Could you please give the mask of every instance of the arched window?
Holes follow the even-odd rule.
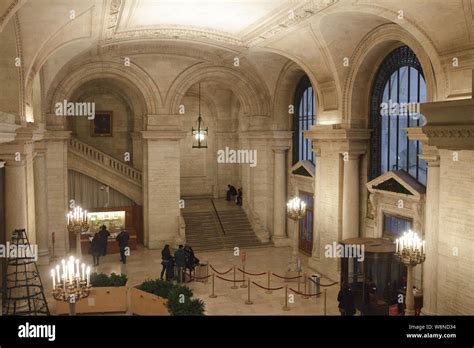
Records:
[[[302,160],[308,160],[315,164],[315,156],[312,150],[311,141],[304,138],[304,131],[309,130],[310,127],[315,124],[316,102],[313,89],[309,77],[305,76],[300,81],[296,89],[294,107],[295,105],[295,113],[293,131],[294,129],[293,140],[293,164]]]
[[[423,126],[424,118],[419,112],[419,104],[426,102],[426,85],[421,65],[413,51],[407,46],[401,46],[389,54],[382,63],[374,80],[371,97],[371,111],[370,126],[373,131],[371,141],[371,155],[370,180],[389,171],[404,170],[420,182],[426,185],[426,162],[419,158],[422,145],[419,141],[410,141],[407,136],[406,128]]]

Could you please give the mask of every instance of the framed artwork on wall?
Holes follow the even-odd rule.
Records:
[[[99,111],[95,113],[95,118],[89,122],[91,122],[91,137],[113,137],[113,111]]]

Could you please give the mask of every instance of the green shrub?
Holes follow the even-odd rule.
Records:
[[[148,279],[138,286],[137,288],[143,291],[159,296],[163,298],[167,298],[169,292],[173,286],[173,284],[169,282],[165,281],[159,279],[153,280]]]
[[[90,280],[92,288],[93,287],[116,287],[125,286],[128,280],[126,275],[124,274],[117,275],[116,273],[113,273],[109,276],[103,273],[95,273],[95,272],[90,275]]]
[[[192,299],[193,294],[192,290],[187,286],[176,284],[176,285],[170,282],[157,279],[155,280],[146,280],[141,284],[137,288],[143,291],[154,294],[163,298],[167,299],[167,308],[171,315],[176,316],[189,316],[204,315],[205,305],[203,301],[199,299]]]

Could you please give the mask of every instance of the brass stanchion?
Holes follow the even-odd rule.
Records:
[[[324,289],[324,316],[326,316],[327,311],[326,313],[327,308],[326,310],[327,302],[327,289]]]
[[[304,274],[304,296],[303,294],[302,298],[307,299],[310,297],[308,296],[307,295],[307,276],[305,272]]]
[[[210,296],[209,294],[209,298],[215,298],[218,296],[216,295],[215,294],[215,275],[213,272],[212,277],[212,292]]]
[[[291,309],[288,306],[288,287],[289,286],[285,285],[285,301],[284,305],[282,309],[285,311],[289,311]]]
[[[248,305],[254,304],[253,303],[250,298],[250,277],[248,280],[248,298],[246,302],[244,303]]]
[[[244,280],[241,285],[241,288],[246,288],[247,286],[246,282],[245,281],[245,273],[244,273],[245,271],[245,263],[243,266],[243,270],[244,272],[242,272],[243,276],[243,280]]]
[[[301,292],[300,287],[301,273],[300,269],[298,272],[298,292]]]
[[[236,267],[234,264],[233,271],[234,271],[233,274],[234,272],[233,277],[233,287],[232,285],[231,289],[238,289],[238,286],[236,284]]]
[[[270,288],[270,281],[271,273],[269,270],[267,274],[268,275],[267,286],[267,288]],[[270,294],[272,293],[272,290],[267,289],[265,292],[265,293]]]

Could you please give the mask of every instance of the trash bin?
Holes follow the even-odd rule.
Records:
[[[320,292],[320,275],[316,274],[312,274],[309,280],[309,293],[311,294],[315,294]],[[316,296],[310,297],[312,298],[319,297],[320,295]]]
[[[195,269],[195,274],[196,278],[200,278],[207,277],[208,273],[208,264],[206,263],[202,263],[198,265],[197,265]],[[208,278],[204,279],[196,279],[196,281],[206,283],[208,282]]]

